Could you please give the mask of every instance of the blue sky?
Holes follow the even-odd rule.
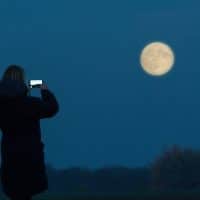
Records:
[[[163,149],[175,143],[181,146],[199,149],[200,131],[199,123],[200,89],[200,11],[200,2],[193,0],[189,1],[173,0],[164,1],[148,0],[137,1],[127,0],[68,0],[56,1],[48,0],[28,2],[24,0],[18,1],[9,1],[0,2],[0,23],[1,27],[0,38],[0,72],[2,73],[8,64],[14,63],[22,66],[26,69],[27,79],[42,79],[46,81],[50,89],[56,96],[60,105],[60,111],[54,118],[41,120],[42,135],[45,147],[46,162],[50,163],[57,168],[76,166],[95,168],[113,165],[121,165],[131,167],[147,165],[159,155]],[[153,77],[146,74],[142,71],[139,61],[140,52],[145,45],[153,41],[163,41],[170,45],[174,51],[176,60],[172,71],[163,77]],[[33,91],[32,95],[39,95],[39,91]]]

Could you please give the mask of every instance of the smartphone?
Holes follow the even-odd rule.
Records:
[[[43,84],[43,81],[41,80],[29,80],[29,84],[30,88],[39,87]]]

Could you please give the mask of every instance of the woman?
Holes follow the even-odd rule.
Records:
[[[2,132],[1,149],[1,178],[3,191],[11,200],[30,200],[33,195],[40,193],[48,189],[48,182],[45,165],[44,152],[44,145],[41,139],[40,119],[53,117],[58,112],[59,108],[58,102],[52,92],[51,92],[44,83],[40,88],[42,98],[29,96],[30,89],[25,83],[25,74],[22,67],[15,65],[10,65],[5,71],[0,82],[0,127]]]

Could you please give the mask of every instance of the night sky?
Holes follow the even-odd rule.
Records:
[[[46,162],[57,168],[66,168],[74,166],[97,168],[107,166],[120,165],[130,167],[144,166],[149,164],[166,148],[176,143],[182,147],[200,148],[200,1],[189,0],[169,0],[165,1],[155,0],[39,0],[30,1],[24,0],[5,0],[0,2],[0,69],[1,75],[9,64],[17,64],[23,66],[26,72],[26,79],[43,79],[47,84],[49,88],[56,96],[60,106],[60,111],[55,117],[41,120],[42,138],[45,144]],[[154,41],[161,41],[170,45],[175,54],[175,64],[173,68],[166,76],[154,77],[146,74],[142,69],[139,62],[140,53],[145,45]],[[39,90],[35,89],[31,95],[40,96]]]

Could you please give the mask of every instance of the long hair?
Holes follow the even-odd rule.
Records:
[[[15,65],[9,65],[6,70],[5,70],[3,75],[2,80],[7,79],[22,81],[24,84],[25,82],[25,74],[24,70],[21,66]]]
[[[2,80],[8,79],[20,81],[24,83],[26,86],[25,79],[25,72],[23,68],[21,66],[12,64],[11,66],[10,64],[4,72],[2,78]],[[26,95],[29,95],[29,91],[30,92],[27,86],[26,87]]]

